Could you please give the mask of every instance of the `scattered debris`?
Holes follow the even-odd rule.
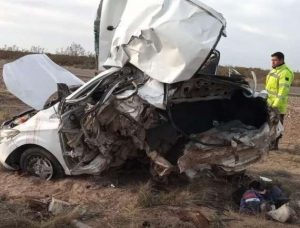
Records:
[[[269,178],[261,176],[259,177],[262,181],[267,182],[272,182],[273,180]]]
[[[72,223],[76,228],[92,228],[92,227],[81,222],[77,220],[73,220]]]
[[[111,184],[110,186],[111,188],[115,188],[117,187],[113,184]]]
[[[289,200],[284,192],[280,187],[273,183],[273,180],[266,177],[259,177],[259,180],[252,180],[249,185],[248,189],[245,189],[240,201],[240,212],[245,214],[254,215],[262,214],[271,219],[284,223],[296,220],[297,219],[297,215],[294,209],[290,205]]]
[[[280,207],[280,208],[267,212],[267,216],[273,219],[282,223],[285,223],[295,218],[296,216],[296,212],[288,205],[290,204],[285,204]]]
[[[73,206],[69,203],[61,200],[56,199],[52,197],[52,199],[50,203],[48,208],[49,212],[50,212],[54,215],[57,215],[65,213],[71,209],[72,207]]]

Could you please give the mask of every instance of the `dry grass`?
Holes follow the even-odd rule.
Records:
[[[176,186],[172,186],[169,190],[165,189],[160,191],[150,184],[146,183],[139,186],[136,194],[128,204],[124,207],[120,208],[120,210],[110,214],[110,218],[106,223],[102,220],[101,226],[106,227],[183,227],[194,227],[192,218],[183,221],[178,214],[185,210],[189,210],[194,207],[196,211],[200,209],[196,204],[201,204],[201,200],[205,197],[200,189],[196,192],[192,189],[190,185],[186,185],[181,187]]]
[[[230,205],[232,204],[231,195],[232,191],[236,188],[236,181],[220,179],[215,179],[203,176],[189,184],[182,185],[169,185],[159,191],[151,185],[143,183],[133,189],[129,186],[125,186],[121,188],[112,189],[108,196],[102,195],[103,192],[109,192],[106,188],[97,191],[108,204],[97,205],[99,209],[100,214],[93,218],[94,223],[87,223],[94,227],[191,227],[195,227],[192,217],[183,219],[178,214],[188,211],[201,211],[211,222],[211,227],[262,227],[266,228],[273,227],[282,227],[282,224],[266,220],[262,217],[250,217],[238,214]],[[9,227],[22,227],[21,224],[25,224],[25,227],[73,227],[71,222],[74,218],[72,214],[60,217],[53,217],[41,219],[37,222],[32,222],[34,216],[28,212],[28,208],[24,202],[20,202],[20,210],[18,213],[15,209],[7,210],[0,210],[2,218],[8,218],[6,221]],[[284,181],[284,185],[288,185],[287,180],[289,176],[285,171],[274,172],[269,175],[280,175]],[[13,216],[7,216],[7,211],[11,212]],[[15,200],[12,208],[16,207]],[[259,174],[264,174],[262,169]],[[0,228],[2,222],[0,218]],[[294,179],[290,180],[291,184]],[[4,198],[5,205],[7,202]],[[130,200],[127,199],[130,195]],[[289,227],[296,227],[291,225]],[[272,160],[268,162],[272,163]]]
[[[197,195],[192,193],[187,189],[172,189],[172,191],[155,191],[147,184],[141,186],[138,193],[137,204],[140,207],[145,208],[149,208],[153,207],[166,205],[171,206],[185,206],[190,204],[193,202],[197,201]]]
[[[227,227],[234,228],[239,228],[243,227],[248,228],[292,228],[300,227],[298,225],[288,224],[287,223],[283,224],[269,220],[268,220],[263,216],[252,216],[242,215],[233,211],[231,211],[226,214],[226,216],[230,222],[227,223]]]
[[[272,221],[267,220],[262,216],[249,216],[238,214],[238,206],[233,203],[232,198],[232,194],[241,181],[233,179],[222,179],[214,178],[204,175],[190,183],[184,184],[178,183],[165,186],[158,186],[145,183],[139,184],[138,187],[134,186],[134,192],[129,193],[128,187],[113,191],[123,192],[123,198],[130,196],[130,201],[126,200],[124,205],[120,196],[115,199],[111,198],[109,200],[119,206],[113,209],[103,206],[101,217],[97,218],[97,222],[90,224],[96,227],[190,227],[196,227],[192,217],[185,217],[179,216],[187,212],[195,212],[200,211],[209,219],[211,227],[247,227],[251,228],[258,227],[268,228],[275,227],[297,227],[297,225],[287,224],[282,224]],[[272,152],[268,160],[253,167],[250,171],[251,174],[262,175],[266,175],[275,181],[281,183],[285,191],[291,196],[291,200],[300,198],[292,192],[300,188],[298,181],[300,180],[296,174],[298,169],[286,170],[285,167],[293,167],[295,164],[290,154]],[[280,170],[277,164],[283,162]],[[112,195],[116,196],[116,192]]]
[[[269,156],[264,162],[258,163],[254,165],[248,170],[252,173],[270,178],[276,183],[278,183],[290,196],[294,193],[299,192],[300,186],[300,167],[299,162],[300,156],[298,151],[294,151],[290,150],[289,153],[280,151],[278,152],[272,152]]]
[[[72,211],[63,215],[57,216],[52,218],[47,221],[43,222],[39,225],[37,225],[41,228],[63,228],[63,227],[67,228],[71,228],[76,227],[73,223],[73,221],[79,217],[79,215],[77,211]]]
[[[47,206],[45,210],[35,210],[26,202],[19,200],[15,200],[12,204],[4,195],[4,198],[2,195],[0,203],[0,228],[29,228],[27,227],[34,228],[57,228],[66,227],[70,228],[75,227],[72,222],[72,221],[80,216],[77,210],[74,210],[58,216],[54,216],[50,215],[47,211]]]

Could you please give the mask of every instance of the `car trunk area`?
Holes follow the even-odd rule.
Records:
[[[237,120],[241,121],[243,124],[252,126],[259,128],[265,123],[267,122],[269,116],[267,107],[264,100],[260,97],[256,98],[244,96],[242,91],[236,91],[230,99],[222,99],[193,102],[187,102],[173,105],[170,107],[173,121],[176,126],[188,135],[193,134],[198,134],[208,130],[220,124],[223,124],[230,121]]]

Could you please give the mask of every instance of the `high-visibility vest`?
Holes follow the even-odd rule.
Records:
[[[273,107],[278,109],[281,114],[285,114],[287,110],[288,101],[288,97],[290,90],[291,85],[294,79],[294,74],[292,70],[284,64],[280,66],[275,68],[267,75],[266,82],[266,89],[268,93],[268,102],[269,106]]]

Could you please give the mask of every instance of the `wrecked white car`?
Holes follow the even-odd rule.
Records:
[[[268,108],[265,99],[257,95],[242,75],[216,76],[216,70],[220,55],[215,48],[221,36],[225,34],[226,23],[222,15],[197,0],[149,0],[143,1],[129,0],[125,1],[103,0],[100,5],[95,23],[95,27],[99,64],[99,69],[107,69],[85,84],[55,65],[44,55],[27,56],[4,67],[4,80],[9,90],[34,109],[15,117],[3,124],[0,134],[0,160],[7,168],[20,169],[46,179],[62,175],[99,174],[108,169],[121,166],[132,158],[148,161],[154,174],[162,178],[173,172],[186,173],[191,176],[203,168],[217,169],[229,173],[239,172],[260,159],[269,151],[269,146],[278,135],[277,127],[279,120],[277,114]],[[45,60],[44,64],[30,68],[32,72],[36,70],[48,80],[44,84],[30,74],[24,78],[36,80],[23,84],[18,81],[24,73],[26,66],[41,61]],[[49,97],[57,90],[57,98],[48,103]],[[71,90],[79,86],[75,93]],[[58,90],[52,86],[58,84]],[[112,15],[112,11],[119,12]]]

